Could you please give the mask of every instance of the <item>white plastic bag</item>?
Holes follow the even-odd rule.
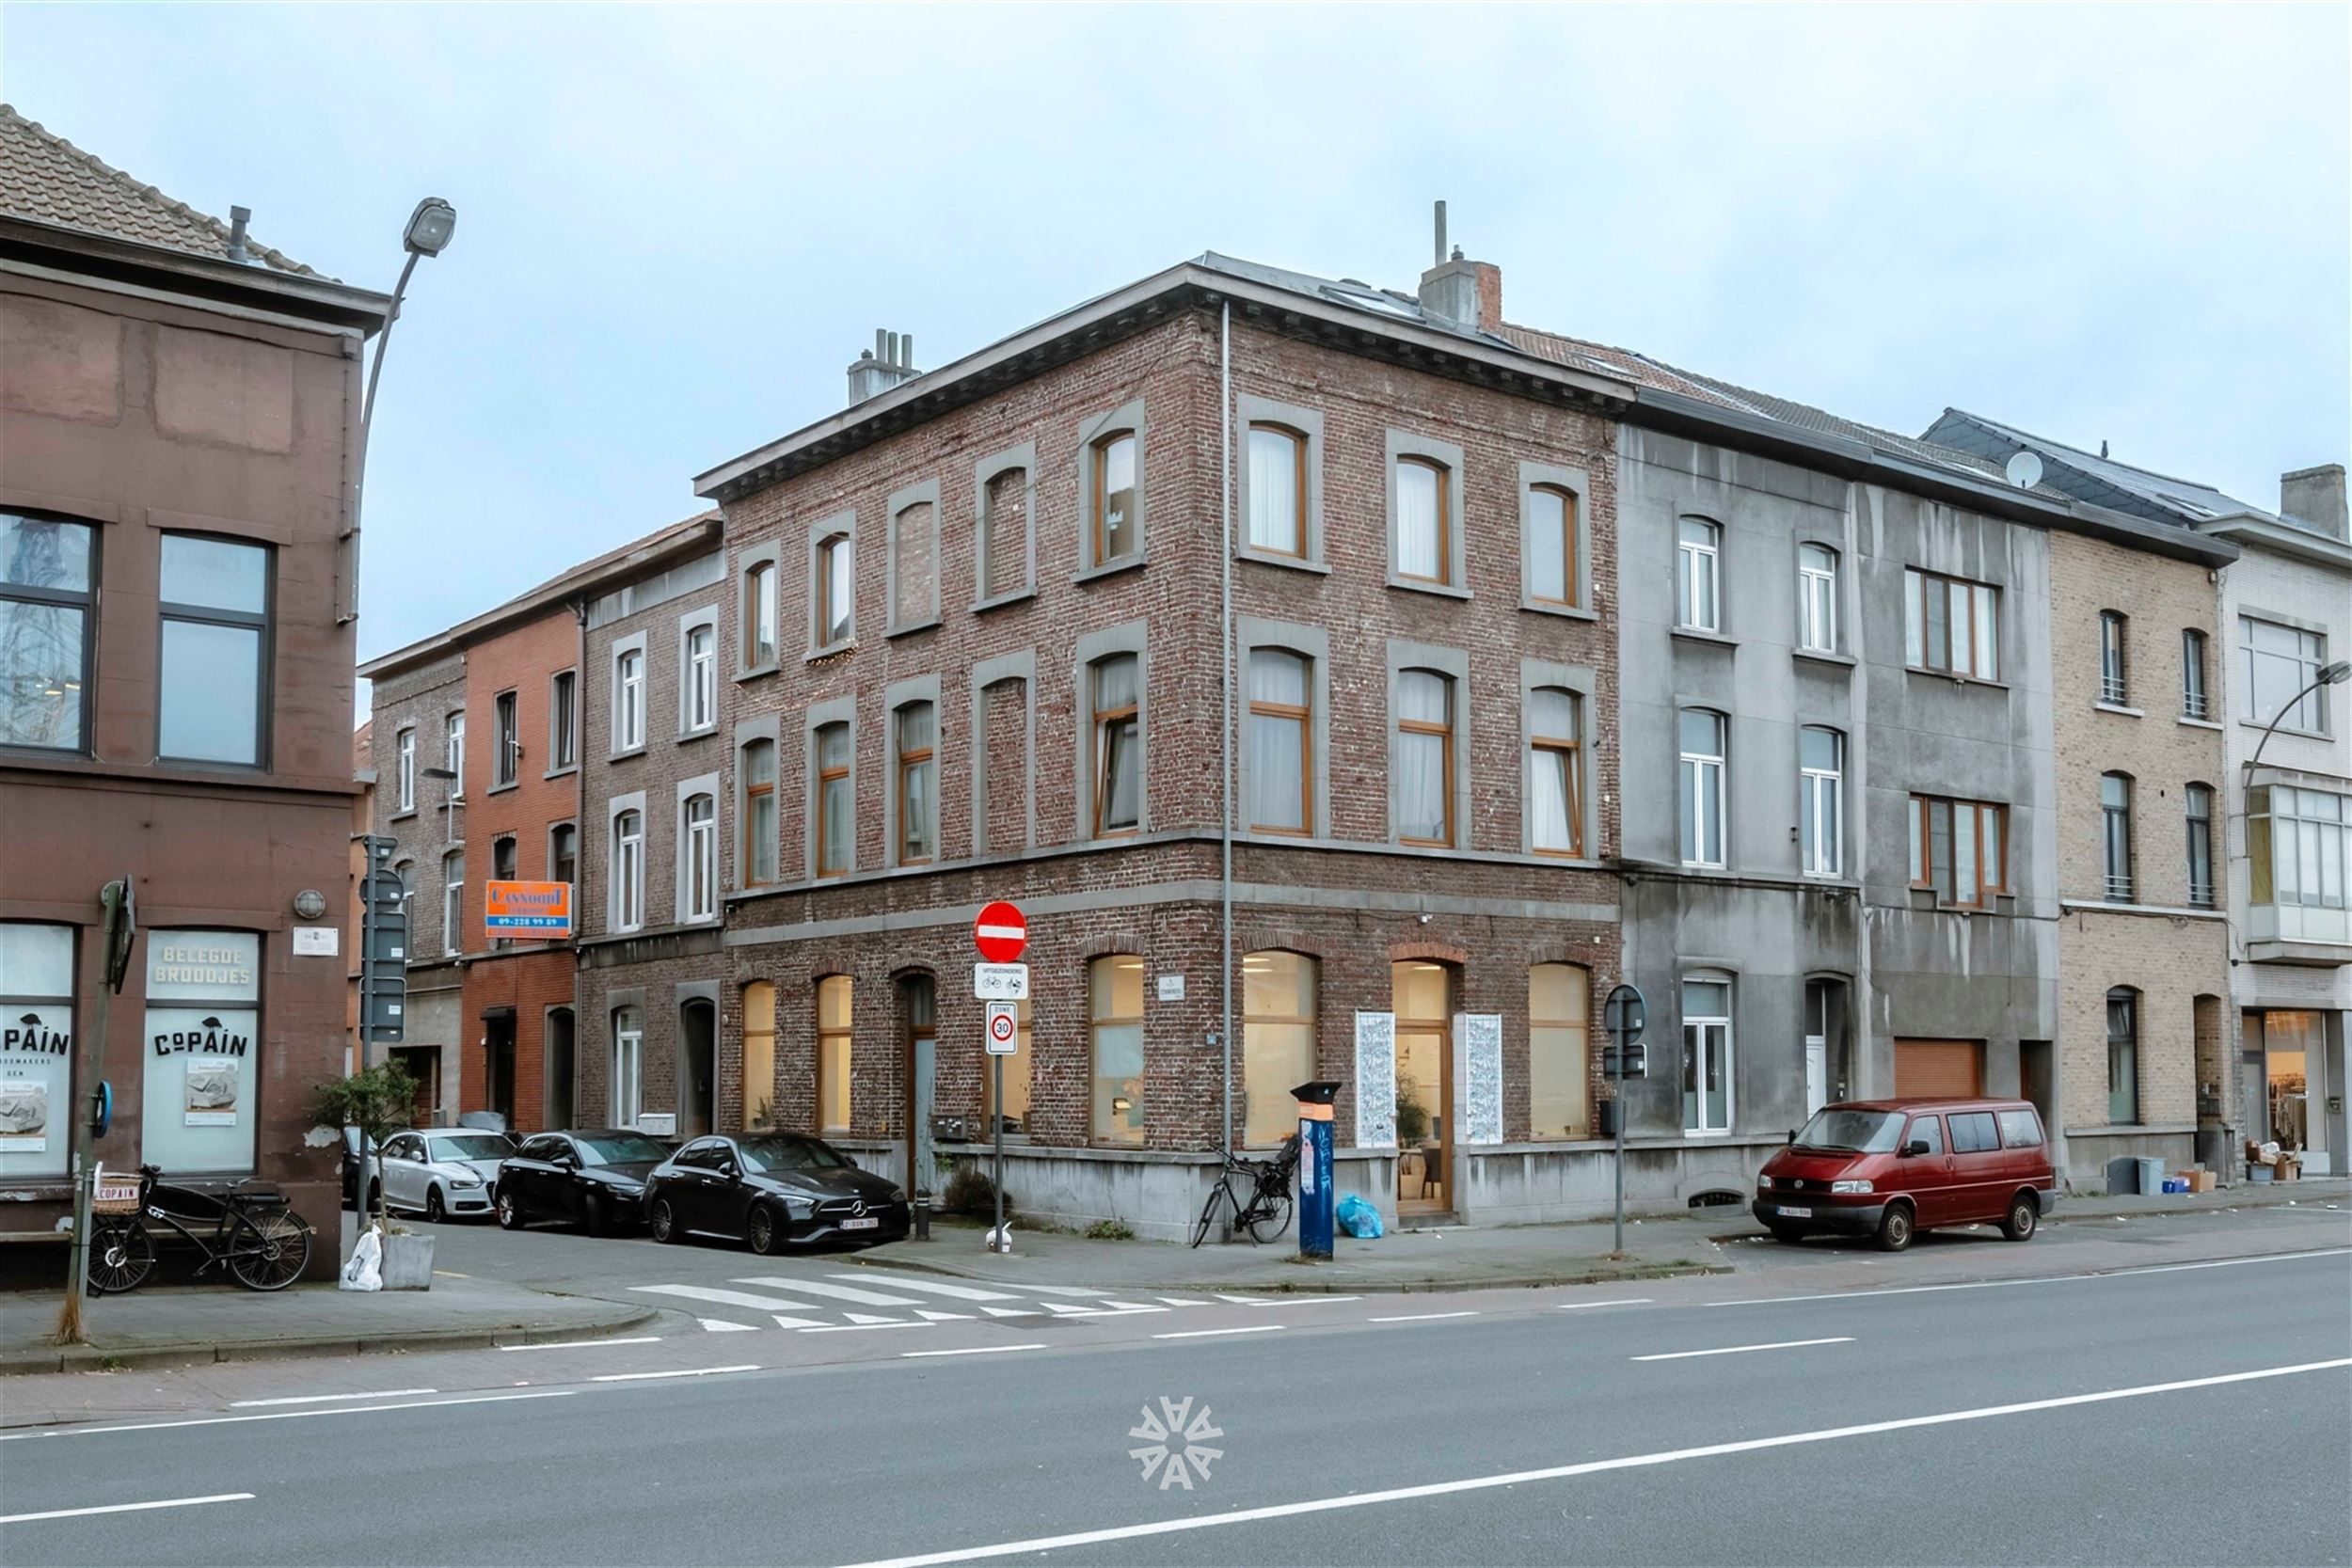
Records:
[[[380,1266],[382,1244],[379,1228],[372,1225],[359,1238],[351,1258],[342,1270],[339,1284],[339,1290],[361,1291],[379,1291],[382,1288]]]

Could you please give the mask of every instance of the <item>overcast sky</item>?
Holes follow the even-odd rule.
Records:
[[[1449,198],[1455,242],[1501,268],[1511,319],[1622,345],[1910,435],[1955,404],[2274,505],[2281,470],[2346,458],[2352,415],[2346,8],[1872,9],[774,9],[8,5],[4,90],[22,113],[205,212],[249,205],[259,238],[344,280],[389,288],[402,222],[420,195],[445,195],[462,214],[451,250],[420,270],[386,372],[371,461],[362,656],[395,648],[695,508],[691,475],[839,407],[846,364],[880,325],[913,333],[926,368],[1204,248],[1409,289],[1429,260],[1429,201]]]

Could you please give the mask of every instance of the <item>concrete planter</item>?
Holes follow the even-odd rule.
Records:
[[[421,1291],[430,1289],[436,1238],[430,1235],[391,1233],[384,1236],[381,1267],[382,1287],[387,1291],[411,1290]]]

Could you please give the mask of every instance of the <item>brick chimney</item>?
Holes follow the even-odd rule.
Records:
[[[918,375],[912,355],[912,335],[877,329],[874,349],[862,352],[858,359],[848,367],[848,403],[851,407]]]
[[[2305,525],[2340,540],[2348,538],[2346,470],[2343,465],[2327,465],[2283,473],[2280,483],[2280,514],[2296,519]]]
[[[1418,292],[1420,302],[1426,311],[1462,326],[1498,332],[1502,321],[1500,268],[1494,264],[1465,260],[1458,246],[1448,250],[1446,203],[1442,199],[1435,203],[1435,265],[1422,276]]]

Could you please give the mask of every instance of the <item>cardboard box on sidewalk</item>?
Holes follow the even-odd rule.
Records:
[[[2187,1191],[2192,1194],[2211,1192],[2217,1190],[2217,1173],[2199,1167],[2182,1173],[2189,1183]]]

